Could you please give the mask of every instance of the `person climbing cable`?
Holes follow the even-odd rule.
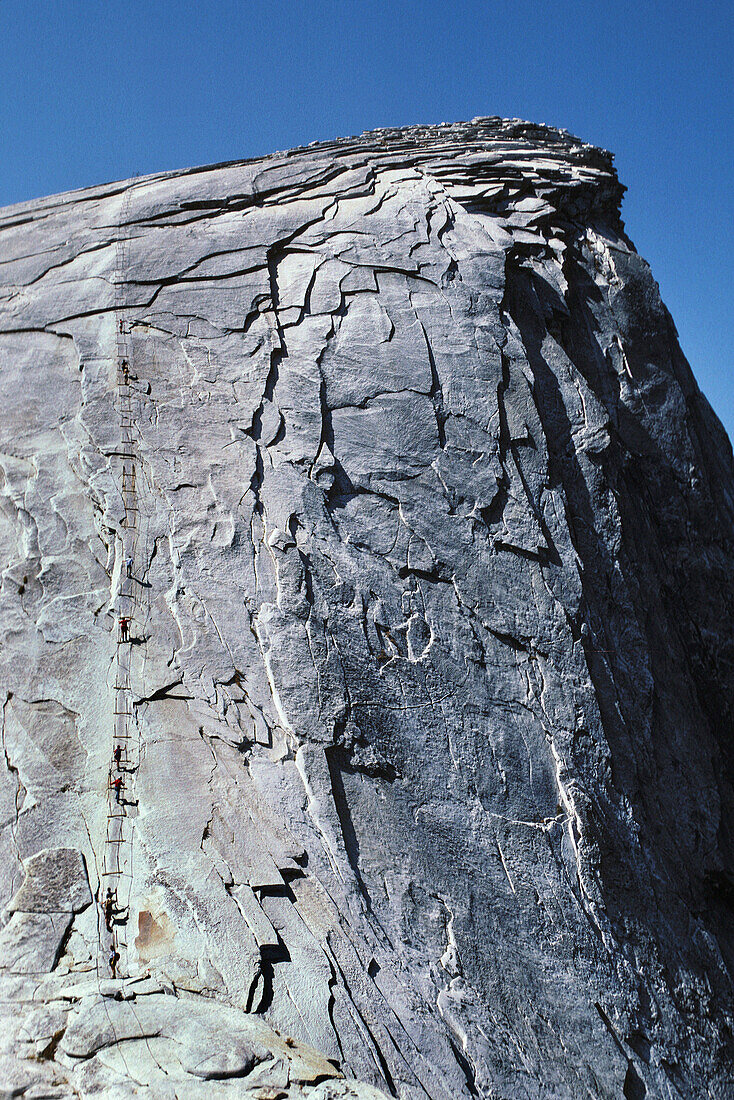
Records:
[[[122,747],[121,745],[117,745],[114,750],[114,755],[113,753],[115,763],[119,771],[121,765]]]
[[[130,555],[126,560],[126,571],[128,579],[132,578],[133,563],[133,559]]]
[[[108,887],[104,903],[105,924],[108,931],[112,932],[112,926],[114,906],[114,894],[111,888]]]
[[[122,333],[124,332],[124,324],[122,319],[120,319],[119,324],[119,332]]]
[[[130,617],[126,616],[122,616],[119,621],[120,631],[120,639],[123,643],[129,640],[129,631]]]
[[[121,367],[122,371],[124,384],[127,385],[129,382],[129,365],[127,360],[123,359],[121,363]]]
[[[115,791],[116,801],[120,805],[122,800],[121,798],[123,787],[123,780],[121,776],[119,776],[114,780],[112,785]]]
[[[110,945],[109,964],[111,975],[113,979],[116,978],[116,972],[117,966],[120,960],[120,955],[116,948],[114,941]]]

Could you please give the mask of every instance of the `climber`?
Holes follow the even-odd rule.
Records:
[[[127,359],[123,359],[121,363],[121,367],[123,376],[123,380],[126,385],[129,381],[129,367]]]
[[[122,333],[124,332],[124,324],[122,319],[120,319],[119,324],[119,332]]]
[[[123,787],[123,780],[121,776],[119,776],[113,781],[112,785],[115,791],[116,801],[120,805],[122,800],[121,798]]]
[[[114,894],[111,888],[108,887],[104,903],[105,922],[107,930],[111,932],[112,931],[112,927],[114,904]]]
[[[114,750],[114,760],[118,770],[120,770],[122,751],[122,745],[117,745]]]
[[[129,638],[129,631],[130,617],[126,616],[122,616],[119,621],[120,629],[120,640],[125,643]]]
[[[116,948],[114,941],[112,941],[110,945],[109,963],[112,979],[116,978],[116,969],[120,959],[120,955]]]
[[[133,557],[129,556],[126,560],[126,572],[128,578],[132,578],[132,573],[134,561],[133,563]]]

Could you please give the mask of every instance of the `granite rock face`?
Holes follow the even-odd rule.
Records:
[[[2,755],[0,759],[0,987],[3,1078],[8,1095],[307,1098],[396,1096],[408,1100],[731,1097],[732,1093],[732,699],[734,695],[734,474],[730,444],[692,377],[651,273],[622,231],[619,185],[609,155],[561,132],[516,121],[480,119],[468,124],[380,132],[252,161],[137,179],[8,208],[0,216]]]

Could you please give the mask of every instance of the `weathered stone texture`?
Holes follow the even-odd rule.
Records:
[[[732,1096],[732,703],[734,688],[734,472],[730,444],[691,375],[649,269],[624,234],[612,157],[558,130],[483,118],[468,124],[378,132],[251,161],[137,179],[9,208],[0,214],[0,534],[4,753],[0,759],[0,948],[4,1078],[24,1094],[337,1099],[716,1098]],[[121,852],[115,934],[125,941],[120,978],[110,980],[102,905],[112,844]],[[107,794],[113,736],[123,719],[132,730],[122,803]],[[135,463],[135,530],[120,473],[126,461]],[[135,600],[130,645],[116,644],[125,599]],[[114,715],[119,692],[130,690],[130,719]]]

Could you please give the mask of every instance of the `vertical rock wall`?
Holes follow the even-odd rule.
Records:
[[[731,1078],[731,739],[734,486],[731,446],[692,378],[649,270],[624,235],[610,155],[548,128],[488,118],[463,125],[378,132],[255,161],[141,179],[10,208],[0,217],[1,566],[3,728],[0,939],[8,1073],[58,1089],[150,1089],[156,1095],[328,1096],[471,1097],[728,1097]],[[129,751],[120,770],[111,753],[127,731]],[[121,954],[114,982],[107,965],[111,937]],[[115,912],[103,907],[112,865]]]

